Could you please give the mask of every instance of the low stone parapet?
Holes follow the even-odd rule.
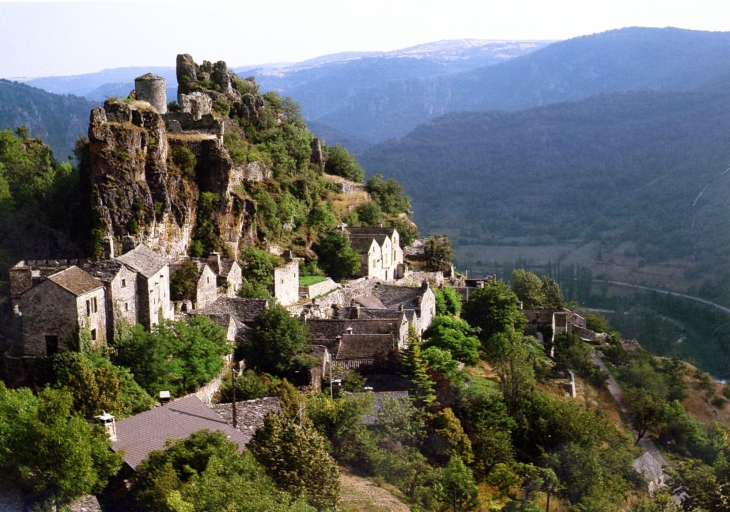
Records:
[[[327,278],[326,280],[309,286],[299,286],[299,298],[311,299],[322,296],[340,288],[340,285],[334,282],[331,278]]]

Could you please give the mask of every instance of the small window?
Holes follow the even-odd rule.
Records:
[[[92,341],[96,341],[97,339],[97,330],[95,329],[91,329],[91,337]]]
[[[209,285],[210,281],[210,279],[208,276],[207,278],[207,282]]]
[[[130,309],[128,308],[128,304],[126,301],[124,304],[124,311],[128,311]]]
[[[126,287],[126,279],[122,279],[121,282],[121,287],[124,288]]]
[[[47,355],[53,355],[58,353],[59,349],[58,336],[54,335],[46,335],[45,337],[46,349]]]
[[[95,297],[93,298],[92,299],[92,312],[96,313],[98,310],[97,302],[97,298]]]
[[[86,313],[88,317],[91,313],[91,302],[90,300],[86,300]]]

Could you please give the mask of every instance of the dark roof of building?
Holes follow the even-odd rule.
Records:
[[[385,308],[385,306],[380,299],[372,295],[359,295],[352,298],[352,301],[364,307],[369,308]]]
[[[396,230],[395,228],[391,227],[349,227],[349,225],[346,229],[348,233],[352,236],[368,236],[372,237],[383,236],[387,236],[391,237]]]
[[[388,334],[346,334],[342,336],[336,356],[336,360],[368,359],[373,359],[379,355],[385,353],[394,348],[393,337]]]
[[[416,309],[420,308],[422,298],[428,287],[415,287],[399,286],[382,284],[374,290],[374,295],[380,299],[387,308],[394,308],[402,306],[405,309]]]
[[[361,234],[350,234],[349,237],[351,244],[356,241],[361,240],[366,241],[370,241],[375,240],[381,247],[384,245],[386,238],[390,238],[388,234],[375,234],[371,235]]]
[[[351,248],[356,251],[362,253],[367,253],[370,249],[374,240],[372,237],[365,238],[355,237],[351,237],[350,242]]]
[[[237,429],[246,435],[253,437],[257,429],[263,426],[266,415],[270,412],[281,412],[280,400],[276,397],[265,397],[257,399],[236,402]],[[218,415],[231,425],[233,424],[232,417],[232,403],[224,403],[222,404],[215,404],[211,407]]]
[[[345,335],[350,326],[353,334],[387,334],[391,335],[399,333],[400,321],[393,319],[348,319],[344,320],[340,319],[307,319],[306,323],[309,329],[310,339],[332,340],[339,336]]]
[[[183,439],[200,430],[220,431],[232,441],[237,443],[242,451],[251,437],[234,429],[223,419],[193,394],[165,405],[116,422],[117,440],[112,445],[114,452],[124,450],[124,461],[134,469],[154,450],[164,449],[168,439]]]
[[[228,314],[232,316],[237,323],[248,323],[253,322],[258,315],[263,311],[268,308],[268,301],[264,299],[258,299],[234,297],[227,297],[221,296],[216,299],[216,301],[201,310],[196,310],[197,314],[214,315]]]
[[[97,289],[103,287],[103,283],[87,272],[74,265],[68,268],[50,276],[48,280],[52,281],[73,294],[77,296],[84,294]]]
[[[220,267],[217,272],[217,274],[223,277],[227,277],[230,272],[232,268],[234,263],[236,263],[235,260],[227,258],[221,258],[220,263]],[[214,268],[214,272],[216,271]]]
[[[113,260],[103,260],[84,262],[79,265],[80,268],[105,283],[110,283],[118,274],[123,267],[125,267],[121,261]]]
[[[147,278],[151,277],[168,264],[167,259],[145,246],[140,244],[130,251],[116,258],[117,259],[138,272]]]

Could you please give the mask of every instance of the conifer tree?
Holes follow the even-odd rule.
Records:
[[[434,392],[434,384],[427,372],[428,365],[423,357],[421,343],[414,328],[410,326],[409,335],[409,343],[408,347],[404,352],[404,360],[405,374],[410,380],[413,386],[413,391],[416,401],[420,405],[430,406],[436,399]]]

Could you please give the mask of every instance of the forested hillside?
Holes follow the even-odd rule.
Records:
[[[682,93],[635,92],[597,96],[580,101],[512,112],[474,112],[449,114],[421,127],[401,140],[386,142],[367,151],[360,160],[369,172],[386,172],[402,182],[413,198],[415,218],[426,232],[450,231],[460,245],[551,245],[573,241],[581,243],[594,240],[610,250],[629,240],[635,244],[640,266],[680,258],[699,263],[701,272],[730,273],[726,258],[730,244],[730,231],[727,225],[730,173],[723,174],[730,164],[730,87],[716,85],[704,92]]]
[[[602,93],[646,90],[663,91],[695,90],[706,82],[728,74],[727,56],[730,51],[730,33],[704,32],[675,29],[628,28],[576,38],[552,44],[544,48],[499,64],[435,79],[410,78],[405,80],[391,81],[364,91],[351,98],[345,106],[315,120],[366,140],[380,141],[404,135],[420,124],[449,112],[469,110],[514,110],[564,101],[571,101]]]
[[[53,94],[27,85],[0,79],[0,129],[13,128],[24,125],[29,128],[31,138],[39,135],[51,146],[59,159],[64,161],[71,153],[75,142],[78,137],[86,134],[90,109],[98,105],[78,96]]]

